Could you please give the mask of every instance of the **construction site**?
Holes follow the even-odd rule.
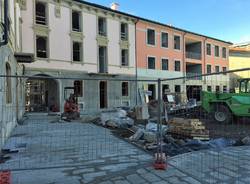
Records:
[[[75,86],[67,86],[63,89],[65,97],[61,102],[64,108],[62,113],[54,102],[47,99],[56,100],[56,90],[44,92],[40,83],[30,83],[31,76],[19,76],[26,81],[26,105],[17,108],[25,108],[25,114],[14,129],[2,148],[0,168],[12,177],[13,183],[34,183],[39,178],[40,183],[93,183],[126,181],[134,184],[133,177],[141,178],[141,183],[153,183],[157,181],[174,181],[171,183],[194,183],[243,182],[248,180],[241,176],[248,171],[243,168],[250,167],[245,163],[241,167],[241,162],[248,162],[246,156],[249,152],[250,140],[250,126],[249,122],[250,112],[249,94],[250,84],[249,78],[231,78],[231,83],[229,91],[219,92],[200,91],[196,93],[184,92],[174,93],[158,88],[157,100],[151,99],[152,92],[143,89],[127,91],[123,88],[121,93],[128,94],[134,93],[131,98],[127,98],[128,104],[136,104],[138,105],[110,106],[97,112],[85,110],[83,105],[79,103],[79,89]],[[248,68],[226,72],[200,76],[205,84],[210,77],[216,78],[219,84],[220,75],[229,75],[233,73],[246,72],[250,73]],[[40,81],[65,80],[70,81],[70,78],[53,78],[46,76],[35,76],[32,80]],[[174,83],[178,80],[185,81],[192,80],[194,76],[187,78],[179,78],[154,81],[161,87],[161,82]],[[121,104],[121,100],[114,95],[107,97],[104,103]],[[137,83],[146,81],[127,80],[131,86],[137,86]],[[75,78],[71,81],[86,81],[91,79]],[[104,98],[105,91],[100,91],[99,98]],[[113,79],[113,83],[121,83],[121,79]],[[148,179],[143,177],[144,172],[148,174]],[[12,112],[6,112],[6,121],[8,116]],[[45,94],[51,95],[48,99]],[[136,101],[130,103],[131,99]]]
[[[248,13],[249,2],[233,2],[207,1],[202,3],[178,1],[156,2],[149,1],[125,3],[120,7],[120,3],[114,2],[108,6],[104,0],[98,4],[83,0],[0,0],[0,184],[179,184],[215,184],[219,183],[250,184],[250,70],[249,66],[250,50],[250,42],[239,43],[247,24],[243,21],[249,22]],[[239,21],[244,28],[238,31],[232,27],[239,28]],[[192,28],[194,32],[183,27]]]

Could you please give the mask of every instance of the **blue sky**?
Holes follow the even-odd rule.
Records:
[[[182,28],[194,32],[217,38],[235,43],[250,41],[250,0],[153,0],[155,1],[149,0],[87,0],[90,2],[100,4],[105,6],[109,6],[113,2],[118,2],[120,5],[120,10],[125,12],[146,18],[162,22],[162,23],[171,24],[176,27]]]

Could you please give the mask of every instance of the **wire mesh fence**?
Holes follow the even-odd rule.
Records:
[[[241,70],[201,75],[194,74],[178,78],[148,80],[144,79],[109,77],[95,78],[71,77],[52,77],[43,75],[35,76],[1,76],[2,87],[1,94],[1,146],[2,150],[0,168],[2,170],[20,171],[83,166],[91,164],[103,165],[114,163],[129,163],[131,167],[153,163],[155,153],[164,154],[168,157],[167,162],[178,169],[202,182],[212,183],[222,181],[224,177],[230,181],[239,181],[241,174],[245,172],[243,166],[247,160],[250,131],[250,81],[250,70]]]

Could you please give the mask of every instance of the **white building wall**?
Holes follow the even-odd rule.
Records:
[[[59,18],[55,17],[55,12],[54,14],[55,9],[55,5],[51,4],[49,4],[49,30],[50,28],[49,39],[50,59],[52,60],[56,60],[71,61],[71,42],[69,32],[70,34],[70,13],[71,13],[69,9],[65,7],[61,7],[61,17]]]
[[[89,66],[92,72],[97,72],[97,67],[96,65],[98,60],[97,55],[98,57],[97,51],[98,51],[96,38],[97,32],[97,19],[96,15],[91,14],[83,12],[83,24],[84,40],[83,44],[84,54],[84,61],[82,62],[92,64],[92,66]],[[93,68],[93,64],[95,65]]]
[[[88,10],[82,4],[82,21],[83,37],[82,41],[83,45],[83,50],[82,54],[83,58],[83,62],[72,62],[72,38],[70,34],[71,32],[71,7],[63,0],[60,7],[60,17],[56,17],[55,12],[55,5],[49,1],[48,7],[49,25],[49,59],[35,59],[35,62],[31,64],[24,64],[28,68],[38,68],[42,70],[48,70],[50,69],[79,71],[91,73],[98,73],[98,54],[97,31],[97,12]],[[108,43],[107,47],[108,49],[108,72],[111,74],[118,74],[135,75],[135,25],[131,20],[129,23],[129,67],[121,67],[120,38],[120,22],[125,20],[121,15],[121,19],[117,16],[110,16],[107,11],[106,17],[107,21],[108,37],[107,35]],[[26,1],[27,3],[26,10],[22,10],[23,22],[23,41],[23,52],[34,53],[35,56],[35,38],[33,18],[34,14],[34,1]],[[73,9],[80,9],[80,6],[73,5]],[[102,13],[103,9],[99,11]]]
[[[22,28],[22,52],[27,53],[34,53],[34,39],[33,22],[33,1],[27,1],[26,8],[26,10],[22,11],[21,10],[22,21],[23,19]]]

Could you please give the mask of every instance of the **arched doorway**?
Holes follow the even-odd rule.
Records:
[[[57,81],[53,79],[35,78],[26,80],[26,112],[59,112],[60,107],[59,100],[59,92],[58,83]],[[45,76],[43,75],[36,75],[39,76]]]

